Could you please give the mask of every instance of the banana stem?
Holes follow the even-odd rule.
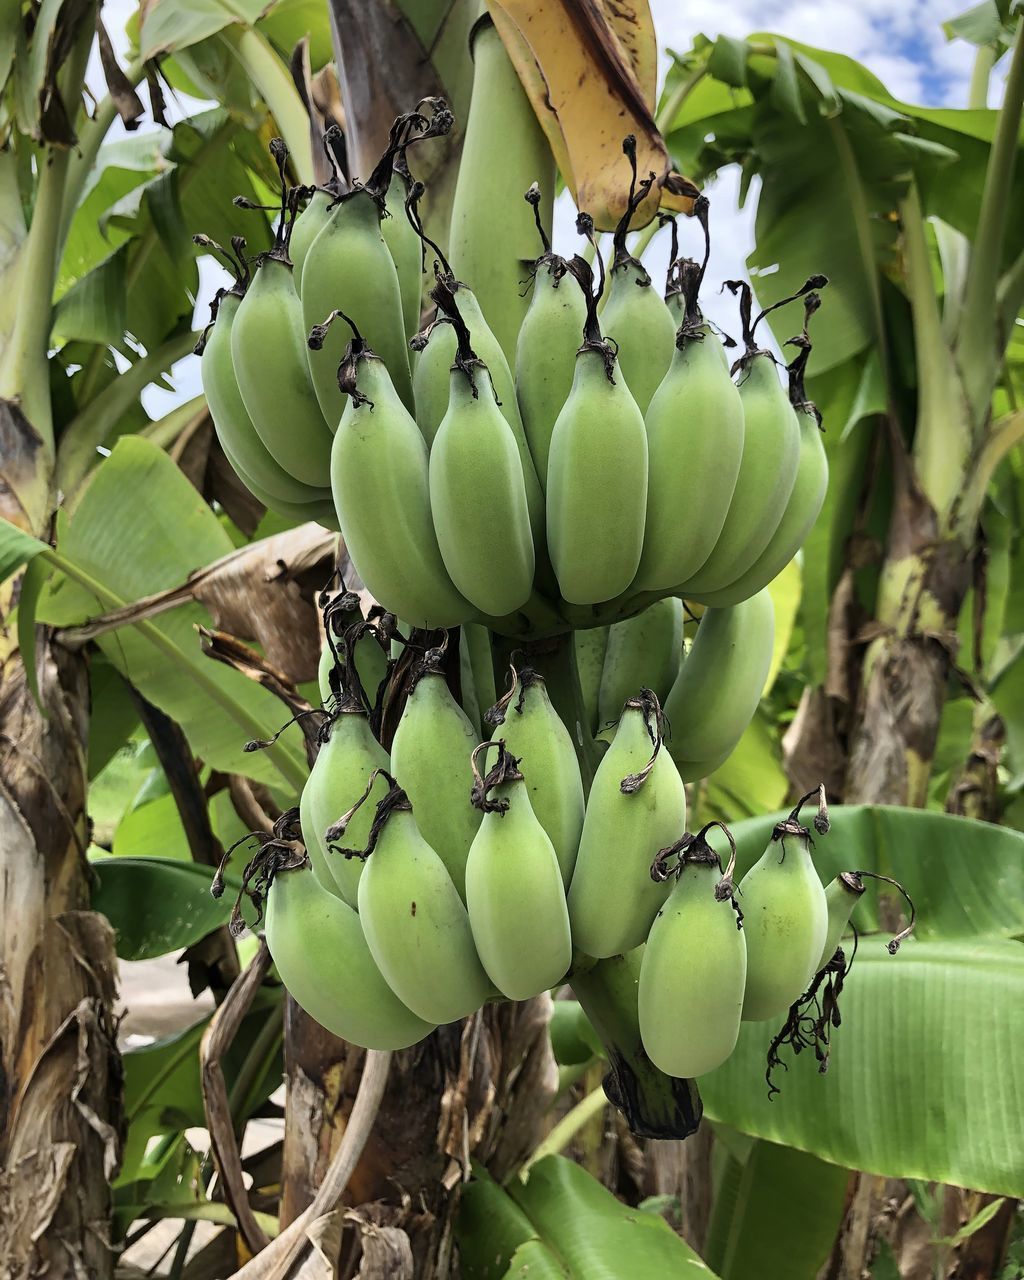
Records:
[[[518,1176],[522,1182],[527,1181],[529,1171],[533,1165],[546,1156],[560,1153],[592,1119],[603,1111],[608,1101],[604,1088],[600,1086],[591,1092],[577,1104],[555,1125],[547,1136],[532,1153],[518,1171]]]
[[[605,1095],[626,1118],[633,1135],[661,1139],[683,1139],[696,1131],[702,1115],[702,1105],[695,1081],[669,1077],[655,1067],[642,1046],[637,1009],[637,991],[641,948],[600,962],[590,969],[574,972],[571,986],[607,1051],[609,1070],[604,1082]]]

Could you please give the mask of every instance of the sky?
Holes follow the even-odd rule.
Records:
[[[965,43],[946,41],[940,24],[968,7],[968,0],[770,0],[686,0],[650,0],[661,50],[687,50],[696,34],[745,36],[766,30],[853,56],[871,69],[897,98],[933,105],[965,106],[973,52]],[[705,190],[711,202],[714,233],[708,282],[745,277],[745,259],[751,249],[755,187],[744,210],[737,207],[738,177],[728,170]],[[154,418],[200,392],[198,360],[190,355],[172,371],[173,390],[152,386],[143,394],[143,404]],[[556,208],[554,248],[567,253],[575,252],[579,243],[573,229],[575,210],[567,197]],[[124,49],[123,25],[136,6],[133,0],[107,0],[102,13],[116,48]],[[736,328],[733,301],[711,288],[701,298],[710,317],[728,330]],[[197,324],[205,323],[210,299],[222,276],[209,259],[202,259]],[[644,260],[655,281],[663,279],[668,259],[668,235],[664,232],[654,238]],[[103,86],[96,67],[89,79],[97,90]],[[670,62],[667,52],[662,54],[662,75]],[[999,71],[993,79],[993,96],[998,93]]]

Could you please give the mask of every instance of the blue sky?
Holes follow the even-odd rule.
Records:
[[[650,0],[661,48],[687,49],[696,34],[745,36],[757,31],[769,31],[848,54],[866,64],[897,98],[953,107],[965,105],[973,50],[961,42],[946,42],[940,24],[967,7],[968,0],[768,0],[685,0]],[[744,262],[752,246],[752,199],[745,210],[737,209],[737,176],[726,173],[707,189],[714,217],[713,253],[708,280],[716,282],[745,275]],[[151,386],[142,397],[147,410],[156,418],[199,391],[198,360],[190,356],[173,370],[173,391]],[[123,26],[136,7],[132,0],[107,0],[103,13],[115,45],[123,46]],[[556,212],[555,247],[570,253],[577,247],[571,201],[564,200]],[[221,279],[218,270],[205,258],[201,274],[201,295],[197,312],[198,323],[205,323],[209,300]],[[663,233],[654,239],[645,261],[655,279],[663,278],[668,256],[668,236]],[[730,299],[715,297],[712,289],[703,299],[711,317],[728,328],[734,327]],[[997,100],[1002,75],[994,75],[990,100]]]

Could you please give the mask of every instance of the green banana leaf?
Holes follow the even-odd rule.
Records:
[[[94,859],[91,864],[97,878],[92,895],[92,907],[106,916],[115,930],[117,955],[123,960],[145,960],[180,951],[198,941],[218,927],[227,923],[238,887],[238,881],[230,881],[221,899],[215,899],[209,891],[214,873],[210,867],[173,858],[114,856]]]
[[[771,1101],[764,1078],[766,1052],[775,1028],[767,1024],[744,1024],[736,1051],[722,1067],[699,1080],[706,1115],[754,1136],[809,1152],[830,1163],[890,1177],[925,1179],[1014,1196],[1024,1195],[1024,1115],[1018,1101],[1024,1091],[1024,945],[1008,941],[981,940],[974,942],[906,943],[894,958],[878,943],[862,945],[841,997],[842,1026],[834,1032],[829,1070],[822,1076],[809,1052],[788,1060],[789,1070],[774,1073],[782,1092]]]
[[[843,1214],[850,1171],[832,1165],[796,1149],[756,1140],[745,1160],[737,1161],[730,1151],[721,1155],[729,1164],[718,1181],[704,1255],[723,1280],[814,1280],[830,1255]]]
[[[1024,934],[1024,836],[1014,830],[943,813],[890,806],[838,806],[830,810],[831,830],[827,836],[815,836],[814,862],[825,884],[843,870],[866,870],[892,876],[905,885],[918,910],[915,933],[922,941],[1012,937]],[[764,851],[775,823],[786,814],[781,812],[739,822],[732,829],[737,842],[737,882]],[[877,928],[876,894],[870,885],[854,913],[853,922],[861,929]],[[724,854],[729,847],[719,831],[709,834],[715,849]],[[814,809],[806,806],[802,815],[809,822]]]
[[[97,470],[72,518],[59,517],[57,554],[69,569],[52,577],[39,602],[38,619],[59,626],[71,626],[184,582],[193,571],[231,551],[233,545],[212,511],[165,452],[141,437],[125,437]],[[308,774],[300,735],[286,735],[265,752],[245,753],[244,746],[249,739],[269,737],[288,716],[284,704],[253,681],[207,658],[201,651],[195,626],[211,621],[204,609],[190,602],[158,616],[101,635],[97,642],[108,660],[152,702],[181,724],[195,753],[216,769],[241,773],[280,788],[291,804]],[[146,494],[145,502],[123,502],[125,493]]]
[[[524,1274],[580,1280],[660,1280],[670,1277],[714,1280],[713,1273],[660,1216],[625,1206],[582,1167],[563,1157],[552,1154],[532,1165],[525,1185],[514,1179],[502,1188],[481,1169],[463,1192],[458,1225],[461,1275],[467,1280],[492,1280]]]

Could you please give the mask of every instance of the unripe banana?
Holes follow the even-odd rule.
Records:
[[[330,219],[333,211],[334,203],[339,193],[326,188],[317,187],[313,191],[305,208],[296,218],[292,231],[289,247],[289,254],[293,264],[294,280],[301,299],[302,293],[302,274],[306,258],[313,242]]]
[[[554,847],[564,885],[568,887],[572,877],[583,827],[586,804],[579,761],[570,735],[551,703],[543,678],[532,668],[525,666],[513,669],[512,689],[487,713],[486,720],[498,729],[507,749],[522,762],[531,808]]]
[[[746,349],[737,366],[740,374],[739,390],[744,416],[743,453],[729,511],[713,551],[700,569],[680,585],[680,595],[702,601],[704,594],[721,590],[747,572],[764,551],[779,526],[795,483],[801,443],[800,423],[777,375],[771,353],[757,348],[752,334],[765,311],[750,323],[751,293],[747,283],[730,281],[728,287],[741,293],[741,311]],[[824,277],[814,277],[804,285],[797,298],[824,281]]]
[[[490,633],[486,627],[478,623],[464,623],[461,629],[461,640],[460,655],[465,654],[468,658],[471,671],[474,691],[480,715],[478,722],[482,724],[482,716],[497,700],[491,644]]]
[[[452,121],[446,107],[436,106],[430,125],[415,113],[395,121],[387,149],[365,185],[356,184],[339,198],[328,222],[311,245],[304,264],[302,304],[306,330],[311,330],[337,309],[350,316],[370,346],[385,363],[400,399],[411,412],[414,406],[400,283],[395,263],[381,233],[381,221],[396,156],[410,142],[446,132]],[[345,336],[337,330],[321,349],[309,353],[309,368],[327,421],[336,424],[346,406],[337,381],[337,370],[345,348]]]
[[[490,19],[485,17],[474,28],[472,43],[474,70],[472,93],[452,209],[449,239],[451,261],[457,276],[472,283],[489,324],[498,339],[508,362],[514,361],[518,334],[527,305],[522,289],[524,266],[533,256],[533,232],[528,219],[517,215],[521,193],[536,180],[545,194],[542,218],[550,233],[555,171],[550,149],[517,74]],[[480,354],[491,365],[491,356]]]
[[[686,805],[684,787],[662,740],[661,712],[656,698],[648,689],[626,703],[611,745],[598,766],[589,795],[577,859],[567,898],[574,942],[585,953],[602,959],[639,946],[667,895],[667,886],[651,880],[650,868],[659,850],[674,842],[685,827]]]
[[[630,222],[637,208],[646,200],[653,182],[653,176],[637,184],[635,136],[630,135],[624,141],[623,150],[630,162],[632,175],[626,209],[614,234],[614,253],[608,297],[601,313],[602,330],[616,344],[620,371],[643,414],[668,370],[674,353],[676,324],[662,296],[652,286],[651,277],[641,263],[629,254],[625,244]]]
[[[732,900],[731,876],[723,876],[717,853],[705,842],[706,827],[694,837],[684,837],[688,844],[680,854],[672,893],[654,921],[643,953],[638,994],[639,1021],[644,1047],[657,1067],[674,1077],[691,1078],[710,1072],[729,1058],[736,1045],[740,1028],[747,968],[746,938]]]
[[[395,160],[395,171],[385,198],[385,214],[381,222],[381,233],[394,261],[399,281],[404,327],[407,339],[416,334],[420,327],[423,268],[422,246],[418,235],[406,212],[406,201],[412,186],[412,181],[403,152]]]
[[[512,432],[520,457],[535,544],[542,545],[544,533],[544,497],[534,460],[531,455],[518,405],[514,380],[503,350],[487,324],[474,291],[453,277],[447,263],[442,263],[443,270],[430,297],[456,308],[471,336],[473,350],[490,373],[494,400]],[[457,364],[459,347],[456,331],[445,316],[439,316],[416,344],[419,351],[414,380],[417,422],[430,448],[450,403],[451,370]]]
[[[446,568],[457,589],[482,613],[499,616],[513,612],[530,598],[536,564],[527,493],[520,456],[512,434],[495,401],[495,392],[486,366],[474,354],[464,322],[456,312],[452,321],[459,339],[459,355],[450,375],[450,405],[432,446],[429,459],[430,501],[437,541]]]
[[[334,504],[327,495],[330,491],[308,489],[309,494],[324,494],[324,497],[311,497],[309,501],[295,502],[281,498],[276,491],[272,492],[256,481],[232,450],[222,440],[221,447],[228,461],[238,477],[254,497],[267,508],[296,524],[314,521],[331,528],[337,528]]]
[[[325,892],[308,869],[302,866],[276,873],[267,898],[265,928],[267,944],[280,977],[297,1003],[329,1032],[353,1044],[369,1049],[396,1050],[417,1043],[432,1031],[435,1025],[418,1018],[398,999],[383,978],[367,946],[357,913],[339,898]]]
[[[828,932],[828,910],[825,893],[810,856],[810,832],[795,817],[776,825],[763,857],[746,873],[738,888],[747,947],[747,976],[742,1019],[757,1022],[782,1016],[804,992],[818,968]]]
[[[685,310],[675,337],[676,347],[669,370],[654,395],[645,415],[648,436],[650,479],[643,553],[634,588],[667,592],[699,571],[714,549],[727,518],[741,463],[744,439],[744,414],[739,391],[731,380],[723,346],[701,316],[698,298],[708,255],[702,266],[686,258],[677,262],[679,294]],[[707,208],[697,201],[705,232]]]
[[[307,485],[321,488],[329,475],[331,436],[310,381],[305,352],[305,335],[301,307],[292,278],[292,267],[284,248],[270,250],[239,306],[232,329],[232,357],[242,401],[266,449],[284,470]]]
[[[516,761],[499,741],[497,762],[485,778],[476,777],[473,803],[483,810],[483,819],[473,841],[466,866],[466,901],[476,949],[488,977],[507,998],[525,1001],[559,983],[569,969],[572,955],[572,943],[563,882],[555,850],[532,808],[526,785]],[[487,742],[474,750],[473,757],[487,748]]]
[[[551,438],[546,489],[547,537],[549,553],[563,599],[573,604],[594,604],[609,600],[623,592],[633,580],[642,552],[648,481],[647,439],[642,414],[619,372],[613,349],[601,338],[589,265],[577,256],[571,267],[587,298],[588,313],[584,341],[577,355],[572,388],[556,421]]]
[[[805,320],[803,335],[791,341],[802,348],[789,367],[789,397],[796,413],[800,429],[800,448],[795,483],[779,525],[762,553],[750,568],[727,587],[717,592],[705,592],[702,597],[705,603],[717,606],[745,599],[771,582],[796,555],[817,519],[823,505],[828,483],[828,462],[821,435],[821,417],[815,405],[807,399],[804,389],[804,373],[811,348]],[[818,295],[811,292],[804,301],[808,318],[820,303]]]
[[[602,726],[614,723],[627,699],[644,687],[652,689],[663,704],[677,676],[682,655],[683,627],[683,603],[678,597],[665,597],[633,617],[610,626],[599,692],[598,723]]]
[[[774,641],[774,605],[766,589],[749,599],[728,609],[707,609],[702,616],[692,648],[682,662],[679,672],[665,703],[665,715],[672,729],[668,745],[674,759],[693,762],[713,760],[735,747],[757,709],[771,663]]]
[[[443,648],[428,650],[412,677],[414,682],[393,738],[391,749],[391,767],[412,802],[420,832],[444,863],[460,896],[465,900],[466,860],[482,816],[469,800],[473,782],[470,757],[477,740],[477,730],[452,696],[443,673]]]
[[[388,755],[372,735],[366,711],[354,695],[348,694],[321,730],[321,746],[300,799],[300,819],[306,848],[318,877],[322,881],[325,867],[333,878],[341,897],[351,906],[356,906],[358,882],[362,872],[362,860],[338,855],[330,850],[326,832],[361,796],[375,769],[388,767]],[[372,805],[359,808],[353,818],[348,838],[360,848],[365,846],[372,820]],[[384,789],[382,783],[378,788],[378,800]]]
[[[368,629],[360,635],[355,645],[354,660],[359,682],[370,706],[374,705],[380,686],[387,676],[388,656],[375,629]],[[318,671],[318,681],[322,701],[327,706],[343,697],[344,668],[345,660],[341,637],[335,636],[333,650],[329,639],[321,653]],[[335,683],[332,688],[332,674]]]
[[[575,367],[575,360],[586,318],[586,302],[575,278],[568,270],[566,260],[553,253],[538,212],[540,193],[535,183],[525,195],[534,209],[544,251],[532,266],[533,289],[530,303],[519,332],[515,362],[515,389],[526,437],[542,488],[546,485],[551,436],[555,422],[571,390]]]
[[[580,681],[583,704],[587,714],[590,734],[594,734],[599,730],[598,711],[599,693],[610,628],[603,626],[574,631],[573,636],[576,662]]]
[[[482,711],[475,685],[472,664],[466,645],[460,643],[458,658],[459,662],[460,694],[459,705],[475,732],[479,732],[482,724]]]
[[[856,872],[843,872],[832,880],[825,888],[825,896],[827,912],[827,930],[824,944],[814,972],[819,973],[832,959],[849,924],[853,911],[865,890],[863,880]]]
[[[442,559],[431,516],[427,449],[414,420],[398,397],[384,364],[358,336],[348,346],[340,375],[350,396],[336,435],[331,456],[331,479],[338,517],[352,562],[371,594],[410,625],[433,628],[456,625],[472,615],[472,608],[451,582]]]
[[[441,1025],[473,1014],[490,994],[491,986],[477,956],[467,911],[444,863],[419,832],[408,797],[392,780],[392,789],[378,806],[366,851],[366,864],[359,886],[359,915],[371,953],[391,989],[416,1015]]]
[[[248,486],[250,478],[267,495],[296,506],[321,501],[326,491],[305,484],[288,474],[267,450],[244,406],[232,363],[231,338],[234,321],[244,292],[244,284],[241,280],[230,290],[219,293],[215,303],[214,323],[202,342],[201,372],[203,388],[219,442],[233,467]]]
[[[709,777],[722,766],[732,754],[736,744],[732,744],[723,754],[711,759],[693,762],[680,759],[676,759],[676,764],[681,780],[685,783],[697,782]]]

